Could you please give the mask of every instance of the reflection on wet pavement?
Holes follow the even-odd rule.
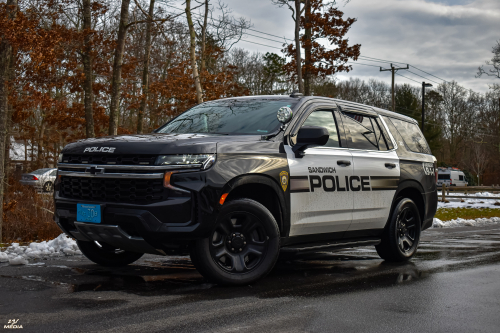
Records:
[[[471,229],[466,233],[463,227],[456,230],[424,232],[417,256],[411,262],[395,264],[382,261],[373,248],[360,248],[335,252],[312,253],[289,259],[279,260],[276,266],[269,276],[247,288],[231,288],[217,286],[206,282],[196,270],[187,256],[166,257],[146,256],[136,264],[121,268],[106,268],[91,264],[84,260],[62,265],[51,264],[49,260],[46,265],[30,265],[30,275],[11,276],[3,275],[1,277],[12,277],[34,281],[48,282],[67,287],[70,292],[93,292],[118,291],[143,296],[174,295],[195,296],[197,300],[230,297],[257,296],[262,298],[288,296],[311,296],[382,287],[417,281],[425,278],[436,272],[448,271],[466,268],[475,265],[500,262],[500,229],[496,228]],[[59,270],[64,274],[44,276],[48,269]]]

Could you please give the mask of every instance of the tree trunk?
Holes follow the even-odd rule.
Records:
[[[123,59],[124,49],[126,38],[126,33],[129,16],[129,8],[130,0],[122,0],[120,19],[117,41],[114,58],[112,80],[111,99],[110,108],[109,131],[109,135],[117,135],[119,116],[119,108],[121,89],[121,76]]]
[[[38,141],[37,146],[38,144],[37,153],[37,161],[36,165],[39,167],[43,167],[44,166],[43,155],[44,134],[46,126],[45,118],[45,114],[43,112],[42,114],[42,121],[38,135]]]
[[[91,0],[83,0],[83,28],[85,36],[84,37],[84,48],[82,54],[82,58],[85,76],[84,85],[84,104],[86,124],[86,134],[87,138],[91,138],[95,137],[93,113],[93,75],[92,64],[93,62],[91,54],[92,47],[91,28],[92,30],[91,21]]]
[[[301,54],[300,31],[300,26],[301,0],[295,0],[295,29],[296,63],[297,77],[299,92],[304,94],[304,85],[302,77],[302,61]]]
[[[206,48],[206,36],[208,21],[209,0],[205,0],[205,8],[204,19],[201,36],[201,64],[201,68],[200,73],[203,73],[206,69],[206,54],[205,56]]]
[[[0,242],[2,242],[3,212],[3,208],[5,184],[4,174],[5,172],[4,168],[6,156],[5,155],[5,149],[8,127],[9,104],[8,99],[8,81],[11,75],[11,68],[12,46],[3,37],[0,46]],[[7,0],[7,9],[9,17],[12,21],[15,17],[18,9],[17,4],[17,0]]]
[[[150,0],[149,13],[148,21],[146,25],[146,30],[143,66],[142,91],[142,98],[138,114],[137,133],[142,135],[143,131],[143,120],[148,100],[149,88],[149,65],[150,61],[151,41],[151,32],[153,21],[154,10],[155,0]]]
[[[191,64],[195,86],[196,91],[197,103],[199,104],[203,102],[203,96],[199,74],[197,65],[196,56],[196,35],[192,18],[191,11],[191,0],[186,0],[186,6],[185,10],[189,29],[190,37],[190,50]]]
[[[304,40],[305,60],[304,83],[304,96],[310,96],[311,94],[310,80],[311,76],[310,74],[312,62],[311,59],[312,57],[311,52],[312,48],[311,39],[311,35],[312,31],[310,19],[311,11],[311,4],[309,0],[306,0],[305,5],[305,29]]]

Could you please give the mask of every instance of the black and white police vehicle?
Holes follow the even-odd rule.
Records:
[[[106,266],[120,266],[133,263],[145,253],[161,255],[189,253],[195,266],[208,280],[224,284],[248,284],[266,275],[274,266],[280,252],[289,254],[373,245],[381,257],[388,261],[406,261],[415,254],[422,230],[430,227],[437,207],[436,162],[415,120],[395,113],[359,104],[321,97],[302,97],[299,93],[288,96],[259,96],[222,99],[197,105],[148,135],[126,135],[84,140],[67,145],[59,158],[57,180],[55,186],[55,221],[66,234],[75,238],[83,254],[95,263]]]

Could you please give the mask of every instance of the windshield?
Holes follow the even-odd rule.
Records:
[[[249,99],[227,100],[215,101],[203,103],[192,108],[171,121],[158,130],[157,133],[201,133],[262,135],[276,131],[279,128],[280,124],[277,118],[277,113],[280,108],[284,106],[292,108],[298,102],[294,100],[286,99],[259,98],[261,99]]]

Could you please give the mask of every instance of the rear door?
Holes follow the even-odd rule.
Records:
[[[349,226],[352,220],[353,197],[348,185],[349,178],[353,172],[352,155],[340,138],[338,133],[341,129],[335,118],[334,107],[326,108],[312,107],[306,111],[306,117],[298,124],[297,129],[303,126],[320,126],[328,129],[330,136],[329,140],[325,146],[306,149],[303,157],[297,159],[290,146],[285,146],[290,170],[291,225],[290,236],[333,233],[330,238],[340,238]]]
[[[398,185],[400,174],[399,159],[385,127],[379,116],[375,114],[357,113],[355,109],[342,112],[342,120],[347,138],[347,144],[352,155],[354,164],[353,179],[350,184],[353,197],[353,221],[344,237],[359,236],[363,234],[369,235],[369,232],[359,233],[358,231],[384,228],[389,215],[392,202]]]

